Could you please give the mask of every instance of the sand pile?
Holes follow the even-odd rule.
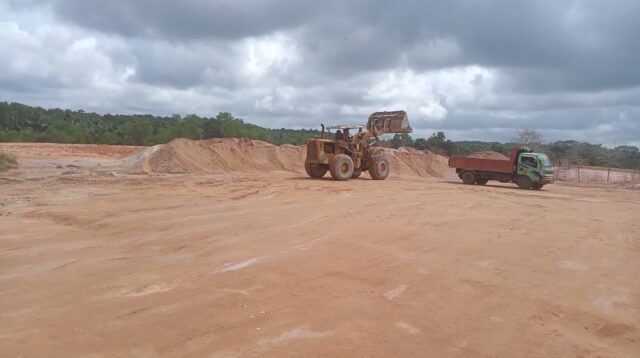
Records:
[[[147,173],[152,172],[152,169],[150,168],[148,158],[154,153],[160,149],[164,147],[164,145],[156,145],[154,146],[148,147],[141,151],[130,155],[119,160],[118,163],[119,166],[127,168],[134,168],[140,171]]]
[[[469,155],[469,157],[484,159],[503,160],[509,160],[509,158],[502,154],[494,151],[482,151],[478,152],[475,152]]]
[[[448,166],[448,158],[426,150],[422,151],[411,148],[403,147],[399,149],[384,148],[385,156],[391,161],[392,175],[411,176],[422,176],[445,177],[452,171]]]
[[[127,163],[136,163],[128,166],[137,172],[154,173],[208,173],[231,172],[262,172],[279,171],[304,173],[305,146],[283,145],[279,146],[256,140],[229,138],[219,138],[210,140],[196,141],[185,139],[177,139],[165,145],[151,147],[123,159]],[[392,175],[425,176],[445,177],[450,171],[447,164],[447,158],[427,151],[419,151],[412,148],[402,148],[397,150],[386,148],[380,148],[391,162]]]
[[[119,159],[140,151],[146,147],[138,146],[110,145],[94,144],[69,144],[47,143],[0,143],[0,151],[11,154],[18,159]]]
[[[204,173],[227,172],[255,172],[278,171],[303,171],[304,152],[303,147],[289,145],[277,146],[261,141],[231,138],[218,138],[209,140],[197,141],[185,139],[177,139],[154,150],[137,164],[136,168],[144,172],[165,173]]]

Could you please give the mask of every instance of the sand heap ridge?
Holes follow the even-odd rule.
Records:
[[[184,173],[261,172],[279,171],[304,173],[305,146],[283,145],[279,146],[256,140],[229,138],[217,138],[208,140],[196,141],[185,139],[176,139],[165,145],[156,146],[126,158],[129,162],[138,160],[132,167],[134,171],[149,173],[168,173],[173,174]],[[412,148],[391,149],[387,148],[382,148],[391,163],[393,175],[426,176],[445,177],[450,171],[447,165],[447,158],[427,151],[419,151]]]
[[[277,146],[262,141],[245,139],[229,138],[217,138],[208,140],[196,141],[185,139],[176,139],[167,144],[163,145],[146,155],[135,165],[135,169],[149,173],[205,173],[228,172],[256,172],[279,171],[300,171],[299,163],[304,161],[304,151],[299,147],[289,145]]]
[[[385,156],[391,161],[392,175],[413,176],[421,176],[444,177],[452,171],[448,167],[448,158],[426,150],[422,151],[407,147],[402,147],[398,149],[383,148]]]
[[[469,157],[477,158],[482,159],[503,160],[509,160],[509,158],[502,154],[498,152],[492,151],[478,151],[480,152],[475,152],[469,155]]]

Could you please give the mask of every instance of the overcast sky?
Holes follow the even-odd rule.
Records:
[[[474,0],[459,1],[303,0],[0,0],[0,100],[105,113],[197,114],[211,117],[224,110],[249,122],[268,127],[317,128],[319,123],[364,122],[372,111],[406,109],[417,136],[427,136],[440,129],[455,140],[512,140],[518,129],[538,129],[546,141],[571,139],[607,145],[640,144],[640,1]]]

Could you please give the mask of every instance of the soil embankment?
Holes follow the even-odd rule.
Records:
[[[185,139],[177,139],[165,145],[148,148],[140,153],[133,154],[131,158],[137,158],[137,162],[132,163],[133,169],[149,173],[199,173],[240,172],[247,173],[276,171],[293,172],[304,172],[303,165],[305,154],[305,146],[283,145],[278,146],[261,141],[245,139],[226,138],[197,141]],[[412,148],[406,148],[394,149],[384,148],[385,155],[389,158],[392,168],[392,175],[445,177],[450,171],[447,165],[447,158],[427,151],[419,151]]]

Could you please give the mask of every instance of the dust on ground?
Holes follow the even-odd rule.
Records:
[[[615,188],[592,188],[551,185],[540,191],[525,191],[508,184],[476,186],[448,182],[418,166],[443,160],[394,150],[397,158],[409,157],[417,168],[380,182],[365,178],[343,182],[308,179],[300,168],[288,167],[219,168],[210,173],[206,163],[225,152],[218,143],[179,142],[174,147],[194,152],[181,174],[167,174],[173,166],[153,163],[167,146],[144,148],[137,152],[107,154],[99,159],[76,152],[71,156],[32,157],[28,164],[0,176],[0,356],[334,356],[343,357],[366,356],[528,356],[638,357],[640,350],[640,222],[640,192]],[[275,150],[258,142],[248,154],[277,163],[300,159],[295,148]],[[61,164],[74,160],[88,160],[75,167]],[[223,143],[231,154],[237,142]]]

